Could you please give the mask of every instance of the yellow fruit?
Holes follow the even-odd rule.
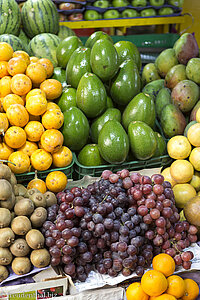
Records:
[[[174,195],[175,199],[176,206],[179,208],[184,208],[184,207],[188,200],[189,200],[193,197],[196,196],[196,191],[193,186],[187,183],[183,184],[176,184],[173,188]]]
[[[64,121],[64,117],[63,113],[60,110],[56,109],[52,109],[54,110],[49,110],[44,113],[42,117],[42,122],[43,126],[47,129],[58,129],[62,127]]]
[[[36,143],[28,141],[26,141],[26,143],[20,148],[17,150],[21,151],[26,154],[30,157],[33,153],[35,151],[39,148],[38,147]]]
[[[190,182],[189,183],[194,187],[197,192],[200,191],[200,172],[195,171],[193,176]]]
[[[184,294],[185,289],[185,285],[184,281],[181,277],[176,275],[172,275],[167,278],[168,283],[168,287],[166,291],[166,293],[171,295],[177,298],[181,298]]]
[[[6,95],[3,99],[3,108],[5,112],[6,112],[9,106],[13,104],[19,104],[24,105],[24,102],[22,98],[18,95],[13,94],[10,94]]]
[[[7,43],[5,42],[0,42],[0,61],[8,61],[12,58],[13,54],[13,52],[14,52],[12,47]]]
[[[28,190],[34,188],[38,189],[40,192],[44,194],[47,191],[46,184],[45,182],[37,177],[37,171],[35,171],[35,178],[28,183],[27,188]]]
[[[48,102],[47,105],[47,111],[56,109],[60,110],[60,108],[56,103],[52,102]]]
[[[28,123],[29,119],[29,115],[26,109],[23,105],[19,104],[13,104],[9,106],[6,112],[6,115],[8,119],[10,124],[16,126],[23,127]]]
[[[198,109],[196,113],[196,121],[200,123],[200,109]]]
[[[176,182],[172,177],[170,171],[170,167],[168,167],[164,169],[161,174],[164,176],[164,180],[170,182],[172,186],[173,187],[176,183]]]
[[[167,149],[169,156],[173,158],[174,159],[184,159],[188,157],[190,153],[192,148],[190,143],[186,137],[181,135],[178,135],[173,137],[168,141],[167,145]]]
[[[61,148],[63,144],[64,138],[62,134],[59,130],[53,129],[48,129],[42,134],[41,139],[41,144],[42,148],[49,152],[53,153],[58,151]]]
[[[34,169],[39,171],[43,171],[49,169],[52,163],[52,158],[51,154],[43,149],[39,149],[35,151],[34,152],[31,156],[31,163]]]
[[[173,274],[175,270],[175,264],[174,260],[170,255],[163,253],[156,255],[153,259],[152,263],[153,269],[158,271],[165,275],[167,277]]]
[[[12,148],[16,149],[21,147],[25,144],[26,140],[26,134],[24,130],[20,127],[16,126],[12,126],[8,128],[8,129],[5,133],[4,140],[5,138],[5,143],[11,148]]]
[[[197,284],[194,280],[190,279],[184,279],[185,286],[185,290],[184,294],[181,299],[184,300],[194,300],[198,297],[199,293],[199,288]]]
[[[155,300],[175,300],[177,299],[173,296],[166,293],[163,294],[157,297],[153,298]],[[152,299],[151,297],[150,299]]]
[[[193,146],[198,147],[200,146],[200,123],[196,123],[194,124],[189,128],[187,133],[187,137],[189,141]]]
[[[46,111],[47,105],[47,101],[45,97],[38,95],[34,95],[36,96],[31,96],[27,99],[26,100],[26,108],[30,114],[34,115],[36,116],[41,115]]]
[[[62,146],[57,152],[53,153],[52,152],[53,164],[56,168],[60,168],[65,167],[71,164],[72,160],[72,154],[71,150],[67,147],[66,146]]]
[[[18,151],[14,152],[10,155],[8,160],[13,163],[16,165],[9,163],[8,164],[8,165],[13,172],[13,173],[18,174],[24,173],[28,171],[29,171],[30,164],[30,160],[27,154],[26,154],[21,151]]]
[[[158,296],[165,292],[167,288],[168,284],[167,285],[167,280],[164,275],[160,272],[156,270],[152,270],[145,272],[141,279],[141,284],[142,288],[147,295],[152,296]]]
[[[46,70],[43,65],[36,62],[37,63],[33,63],[29,64],[26,70],[26,74],[31,80],[33,84],[33,85],[38,87],[47,77],[47,74]]]
[[[53,171],[48,174],[46,178],[46,185],[48,189],[49,190],[55,193],[60,192],[66,188],[67,182],[67,177],[63,172],[59,171]]]
[[[5,133],[9,126],[9,125],[8,119],[5,113],[0,113],[0,133]]]
[[[170,167],[170,171],[171,175],[176,182],[179,183],[186,183],[192,179],[194,173],[194,169],[192,164],[189,161],[185,160],[177,160],[173,162]]]
[[[197,147],[193,149],[190,154],[189,159],[189,160],[195,169],[195,170],[200,171],[200,147]]]
[[[16,50],[13,54],[13,57],[19,57],[23,58],[26,62],[27,65],[31,64],[30,63],[30,58],[28,54],[24,51],[20,50],[17,51]]]
[[[4,160],[8,160],[9,157],[14,150],[9,147],[4,143],[0,143],[0,159]]]
[[[40,139],[45,130],[43,126],[40,122],[36,121],[30,121],[25,127],[24,129],[26,133],[27,137],[28,140],[32,142],[36,142],[40,141]]]
[[[29,97],[37,95],[44,96],[42,97],[46,98],[46,96],[45,92],[38,88],[34,88],[36,89],[32,89],[29,93],[27,93],[26,97],[26,101],[27,101]]]
[[[149,297],[143,290],[141,286],[141,283],[139,282],[135,282],[131,284],[130,284],[127,289],[126,292],[126,296],[127,300],[148,300],[149,298]]]

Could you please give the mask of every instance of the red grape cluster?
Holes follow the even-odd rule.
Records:
[[[100,180],[83,188],[76,187],[57,194],[58,204],[48,208],[48,220],[43,225],[42,231],[45,236],[47,246],[51,255],[51,262],[52,266],[62,265],[64,272],[76,280],[85,281],[90,271],[95,268],[99,273],[116,277],[120,271],[125,276],[129,276],[134,271],[138,276],[142,276],[145,268],[150,266],[154,255],[164,252],[172,256],[177,265],[181,265],[186,269],[190,269],[193,253],[189,251],[183,252],[184,249],[197,240],[197,228],[186,221],[180,222],[179,217],[170,183],[164,180],[162,175],[156,174],[151,177],[134,173],[130,174],[128,170],[122,170],[115,174],[108,170],[104,170]]]

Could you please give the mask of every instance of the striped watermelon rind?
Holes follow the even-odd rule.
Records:
[[[30,41],[30,40],[26,35],[22,29],[21,29],[18,37],[21,41],[23,45],[24,49],[26,49],[26,53],[28,50],[28,45]]]
[[[70,36],[74,36],[76,35],[74,31],[68,27],[63,25],[61,25],[60,24],[59,29],[58,35],[61,40],[62,40]]]
[[[37,35],[41,33],[48,33],[57,34],[59,29],[59,15],[57,11],[57,9],[53,1],[49,0],[28,0],[23,4],[21,15],[22,13],[22,20],[23,28],[28,37],[32,38]]]
[[[14,0],[0,0],[0,35],[5,34],[9,34],[18,35],[19,33],[21,22],[21,15],[20,10],[16,1]]]
[[[36,35],[30,42],[28,46],[28,49],[30,54],[39,58],[48,58],[53,63],[54,67],[56,67],[58,63],[57,61],[56,54],[56,50],[58,46],[61,41],[59,37],[53,34],[49,33],[41,33],[43,34]]]
[[[21,40],[17,37],[11,34],[3,34],[1,35],[0,36],[0,42],[6,42],[11,45],[14,51],[21,50],[27,51],[26,50],[23,45]]]

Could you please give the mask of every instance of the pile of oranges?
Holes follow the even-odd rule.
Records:
[[[150,270],[145,273],[144,274],[141,279],[141,282],[137,282],[133,283],[127,288],[126,293],[127,300],[189,300],[194,300],[198,297],[199,293],[199,288],[197,284],[194,280],[190,279],[183,279],[177,275],[173,275],[175,268],[175,263],[172,257],[167,254],[162,253],[154,257],[152,262],[153,270]]]
[[[30,57],[25,51],[13,51],[12,47],[7,43],[1,41],[0,46],[0,136],[1,140],[0,145],[0,160],[9,160],[8,165],[15,174],[19,174],[33,170],[43,171],[49,169],[52,165],[56,168],[66,167],[72,162],[72,152],[67,147],[63,146],[64,139],[62,134],[59,130],[64,123],[64,117],[58,105],[52,102],[62,94],[62,86],[59,81],[49,78],[53,75],[54,67],[50,60],[44,58]]]

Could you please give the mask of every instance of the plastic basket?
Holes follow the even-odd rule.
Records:
[[[71,164],[69,166],[61,168],[49,169],[45,171],[38,171],[37,174],[38,178],[41,179],[45,180],[47,176],[50,172],[57,171],[61,171],[67,175],[68,179],[72,179],[73,177],[74,165],[76,157],[74,153],[73,152],[73,156]],[[29,172],[27,173],[19,174],[15,174],[18,183],[25,183],[25,184],[32,180],[35,176],[35,172]]]

